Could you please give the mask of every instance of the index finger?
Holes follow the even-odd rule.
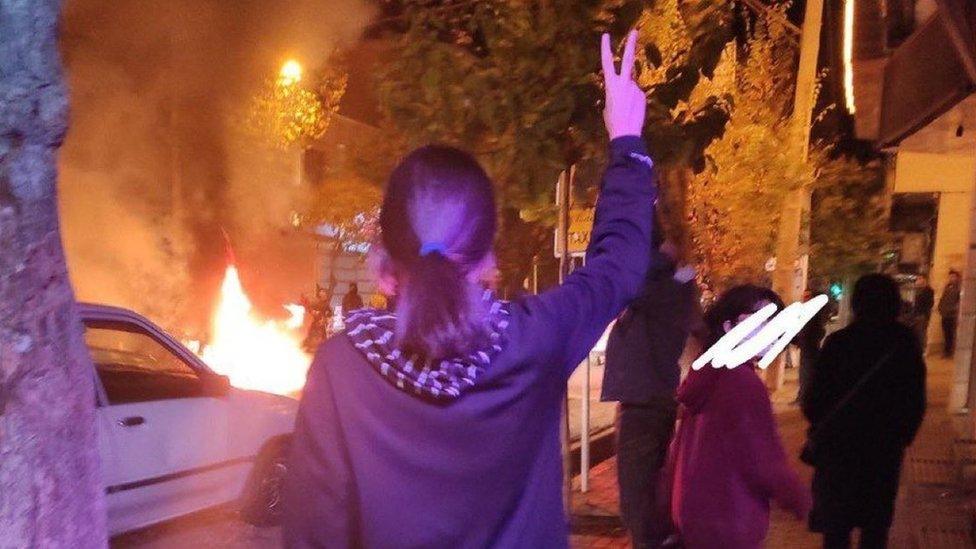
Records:
[[[630,81],[632,75],[635,58],[635,53],[638,34],[636,30],[632,30],[629,34],[626,43],[622,58],[620,77],[626,81]]]
[[[601,41],[601,50],[602,68],[604,75],[605,82],[609,82],[611,78],[616,76],[616,69],[614,63],[613,52],[611,46],[609,33],[603,33]]]

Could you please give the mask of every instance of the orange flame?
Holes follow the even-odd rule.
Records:
[[[244,291],[236,267],[230,265],[226,270],[216,311],[212,319],[212,332],[210,342],[197,352],[201,359],[218,373],[228,376],[232,385],[239,388],[258,390],[280,394],[291,394],[303,388],[311,357],[302,349],[300,329],[304,320],[305,309],[299,305],[289,304],[284,306],[292,316],[284,321],[257,319],[252,305]]]

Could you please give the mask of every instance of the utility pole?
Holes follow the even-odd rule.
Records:
[[[559,216],[557,236],[557,245],[561,247],[559,267],[559,284],[564,283],[570,272],[571,260],[568,248],[569,244],[568,233],[569,228],[571,191],[575,167],[571,166],[561,174],[557,182],[556,200],[559,208]],[[568,386],[564,396],[560,429],[563,469],[563,500],[565,512],[569,515],[571,503],[571,488],[572,468],[570,446],[569,413]]]
[[[799,301],[806,286],[808,269],[809,221],[811,190],[805,183],[785,196],[780,219],[776,247],[776,265],[772,277],[773,288],[787,304]],[[797,141],[797,147],[795,153],[801,162],[808,162],[809,144],[817,78],[817,66],[823,15],[823,0],[807,0],[800,39],[799,56],[791,129]],[[785,359],[781,356],[771,373],[773,377],[768,384],[774,390],[781,388],[785,375]]]
[[[773,277],[773,287],[787,303],[799,300],[806,285],[809,231],[810,188],[803,186],[788,194],[781,214],[776,251],[777,262]],[[798,143],[796,153],[803,162],[807,161],[817,78],[817,65],[823,14],[823,0],[807,0],[801,36],[798,69],[796,80],[792,130],[796,135]]]

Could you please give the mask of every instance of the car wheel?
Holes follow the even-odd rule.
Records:
[[[288,440],[282,439],[269,443],[260,454],[246,486],[241,509],[241,517],[247,522],[256,526],[274,526],[280,524],[281,514],[281,498],[282,488],[288,469],[287,457],[288,453]]]

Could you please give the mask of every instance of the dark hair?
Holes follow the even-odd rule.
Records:
[[[897,318],[901,309],[902,301],[898,285],[894,279],[887,275],[881,274],[868,274],[859,278],[855,284],[852,299],[852,307],[857,320],[876,320],[891,321]]]
[[[732,287],[719,297],[705,313],[704,318],[708,333],[707,347],[714,345],[725,333],[724,323],[730,322],[734,325],[738,322],[741,315],[750,315],[758,309],[757,305],[765,301],[776,304],[778,309],[782,309],[784,305],[779,295],[771,289],[749,284]]]
[[[662,279],[669,278],[674,274],[676,267],[675,259],[662,251],[662,247],[666,241],[666,236],[660,217],[655,210],[652,222],[650,261],[649,269],[645,278],[645,282],[657,281]]]
[[[351,282],[349,286],[349,293],[358,293],[358,284],[354,282]]]
[[[387,186],[380,216],[381,242],[387,257],[381,267],[397,281],[397,343],[406,350],[431,358],[442,358],[467,354],[481,344],[481,339],[487,332],[487,314],[479,286],[467,280],[469,273],[484,263],[491,253],[496,229],[495,197],[490,179],[472,156],[452,147],[430,145],[415,150],[402,160],[392,173]]]

